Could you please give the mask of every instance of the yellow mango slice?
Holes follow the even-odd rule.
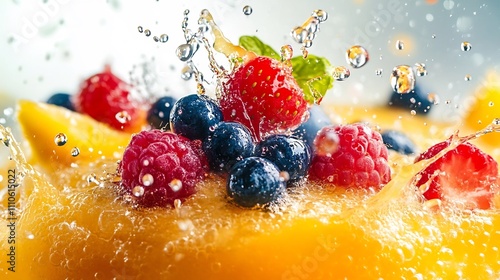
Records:
[[[33,157],[46,167],[50,166],[55,167],[68,166],[72,163],[79,161],[91,162],[102,157],[119,159],[124,149],[130,140],[132,134],[123,132],[117,131],[85,115],[79,114],[57,106],[24,100],[18,102],[18,118],[21,130],[25,138],[31,146],[31,150]],[[59,146],[55,143],[55,136],[61,133],[67,138],[66,144]],[[79,149],[79,153],[76,157],[72,153],[75,148]]]

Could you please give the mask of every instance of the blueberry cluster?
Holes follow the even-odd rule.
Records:
[[[273,135],[257,143],[253,139],[248,128],[240,123],[223,121],[223,116],[217,104],[211,99],[203,95],[191,94],[180,99],[172,106],[170,114],[170,127],[172,131],[189,139],[202,141],[202,148],[206,156],[212,171],[222,173],[229,173],[227,184],[228,194],[236,204],[246,207],[251,207],[270,204],[283,195],[287,186],[291,186],[303,179],[307,174],[311,159],[311,148],[302,139],[295,136],[281,135]],[[302,136],[308,134],[303,131]]]

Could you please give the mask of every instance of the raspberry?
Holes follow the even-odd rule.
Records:
[[[138,204],[148,207],[173,205],[174,200],[178,199],[183,200],[195,193],[195,184],[201,180],[205,173],[204,159],[197,152],[198,148],[192,146],[191,142],[187,139],[170,132],[163,132],[159,130],[152,130],[150,131],[143,131],[135,135],[125,150],[122,161],[119,166],[122,178],[122,185],[125,191],[137,198]]]
[[[381,134],[362,124],[350,124],[352,125],[330,126],[324,127],[318,134],[314,142],[315,148],[315,152],[310,170],[311,179],[322,180],[335,184],[336,186],[368,188],[369,187],[379,187],[389,182],[391,178],[390,169],[388,162],[388,151],[382,140]]]
[[[105,123],[118,130],[127,130],[133,127],[138,122],[139,114],[137,109],[131,101],[129,97],[129,86],[123,81],[113,74],[109,68],[103,72],[92,76],[83,82],[80,93],[76,96],[75,105],[78,112],[86,114],[98,121]]]
[[[225,121],[237,121],[248,127],[256,140],[260,140],[269,135],[298,127],[308,116],[307,104],[303,92],[292,75],[291,68],[286,66],[274,59],[266,57],[258,57],[249,61],[237,69],[223,84],[223,94],[220,101],[221,108]]]
[[[440,199],[446,202],[456,202],[464,204],[464,206],[471,208],[487,209],[491,207],[491,200],[493,196],[492,185],[496,182],[498,175],[498,163],[489,155],[484,153],[477,147],[469,142],[465,142],[444,154],[443,156],[432,163],[420,173],[421,177],[416,185],[420,187],[428,182],[428,189],[422,190],[425,198],[429,200],[434,199]],[[431,158],[450,145],[451,138],[433,146],[416,158],[416,162]]]

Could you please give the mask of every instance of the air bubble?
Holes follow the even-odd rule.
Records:
[[[470,51],[472,47],[470,43],[466,41],[465,41],[461,43],[461,50],[464,51]]]
[[[154,181],[154,177],[151,174],[147,173],[149,174],[145,174],[142,178],[142,184],[147,187],[152,185]]]
[[[246,15],[251,15],[253,11],[252,7],[247,5],[243,7],[243,13]]]
[[[350,47],[346,52],[346,59],[349,64],[353,67],[355,68],[359,68],[363,66],[367,63],[369,59],[369,55],[367,51],[364,47],[357,45]]]
[[[67,140],[67,136],[63,133],[59,133],[55,136],[54,141],[57,146],[62,146],[66,144],[68,139]]]
[[[333,73],[333,78],[338,81],[342,81],[350,77],[350,70],[343,66],[337,66],[339,67],[335,67]]]
[[[279,175],[280,181],[287,182],[290,178],[290,176],[288,172],[284,171],[280,172]]]
[[[414,75],[413,70],[410,66],[406,65],[400,65],[393,68],[390,79],[391,85],[394,91],[401,94],[405,94],[410,92],[414,90],[415,83],[415,79]]]
[[[71,156],[76,157],[80,154],[80,151],[78,147],[73,147],[71,151]]]
[[[179,191],[182,187],[182,181],[178,179],[174,179],[169,183],[169,187],[175,192]]]
[[[333,131],[329,131],[324,134],[322,139],[320,140],[322,141],[315,142],[316,153],[319,155],[330,156],[337,151],[339,147],[340,141],[339,137],[337,133]]]

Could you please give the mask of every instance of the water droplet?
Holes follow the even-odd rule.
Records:
[[[131,117],[127,111],[119,111],[115,116],[116,120],[122,124],[124,124],[130,121],[131,119]]]
[[[472,80],[472,76],[470,74],[466,74],[468,75],[465,75],[464,80],[467,81],[471,81]]]
[[[293,49],[291,45],[285,45],[281,47],[280,52],[281,57],[281,61],[289,61],[292,59],[293,55]]]
[[[185,65],[181,71],[181,78],[185,80],[187,80],[191,79],[193,75],[193,71],[191,67],[188,65]]]
[[[436,35],[434,34],[430,37],[433,39],[437,38],[436,37]]]
[[[159,37],[158,36],[154,36],[153,39],[155,42],[159,42]]]
[[[98,185],[99,183],[98,179],[97,181],[97,176],[93,173],[92,173],[88,175],[86,179],[87,183],[89,184],[94,183],[92,184]]]
[[[247,5],[243,7],[243,13],[246,15],[251,15],[253,11],[252,7]]]
[[[350,70],[343,66],[337,66],[339,67],[335,67],[333,73],[333,78],[338,81],[342,81],[350,77]]]
[[[73,147],[71,151],[71,155],[74,157],[77,157],[80,153],[80,151],[78,147]]]
[[[144,32],[145,35],[149,37],[151,35],[151,31],[149,29],[145,29]]]
[[[338,134],[334,131],[329,131],[325,133],[320,141],[315,141],[314,144],[316,149],[316,153],[319,155],[330,156],[337,151],[339,147],[340,141]]]
[[[415,70],[418,76],[426,76],[427,74],[427,72],[425,64],[421,63],[415,63]]]
[[[404,42],[400,40],[397,40],[396,43],[396,49],[401,50],[405,49],[404,48]]]
[[[4,109],[3,112],[5,116],[10,116],[14,113],[14,109],[12,107],[8,107]]]
[[[493,107],[494,106],[494,102],[492,101],[491,100],[488,104],[489,107]]]
[[[182,181],[178,179],[174,179],[169,183],[169,187],[175,192],[179,191],[182,187]]]
[[[312,16],[319,20],[321,22],[323,22],[327,20],[328,18],[328,13],[323,10],[317,9],[312,12]]]
[[[136,197],[140,197],[144,195],[144,188],[141,186],[135,186],[132,190],[133,195]]]
[[[394,91],[401,94],[405,94],[413,91],[415,83],[415,78],[413,70],[410,66],[406,65],[400,65],[393,68],[390,79],[391,85]]]
[[[369,59],[369,55],[366,49],[361,46],[357,45],[355,45],[348,49],[346,53],[346,59],[349,64],[353,67],[355,68],[359,68],[363,66],[367,63]]]
[[[416,115],[416,111],[415,110],[411,110],[410,113],[411,115],[415,116]]]
[[[182,61],[187,61],[191,59],[197,50],[199,46],[198,44],[191,44],[187,43],[179,46],[176,50],[176,54],[178,58]]]
[[[279,173],[280,180],[284,182],[287,182],[290,178],[290,176],[288,172],[284,171],[283,171]]]
[[[461,50],[464,51],[470,51],[472,46],[471,45],[469,42],[465,41],[461,43]]]
[[[169,40],[169,36],[166,34],[162,34],[161,36],[160,34],[159,40],[161,43],[165,43]]]
[[[139,33],[143,33],[144,31],[142,26],[138,26],[137,28]]]
[[[381,68],[377,69],[376,68],[375,74],[378,76],[382,76],[383,72],[383,69],[379,69]]]
[[[55,136],[54,140],[55,144],[59,146],[62,146],[66,144],[68,139],[67,140],[67,136],[63,133],[59,133]]]
[[[151,174],[147,173],[149,174],[145,174],[142,178],[142,184],[147,187],[152,185],[154,181],[154,177]]]
[[[306,29],[299,26],[293,29],[291,33],[293,39],[298,43],[302,44],[306,39],[308,35],[308,33]]]
[[[438,105],[440,101],[439,96],[437,94],[433,93],[429,93],[427,96],[428,101],[432,102],[434,105]]]

